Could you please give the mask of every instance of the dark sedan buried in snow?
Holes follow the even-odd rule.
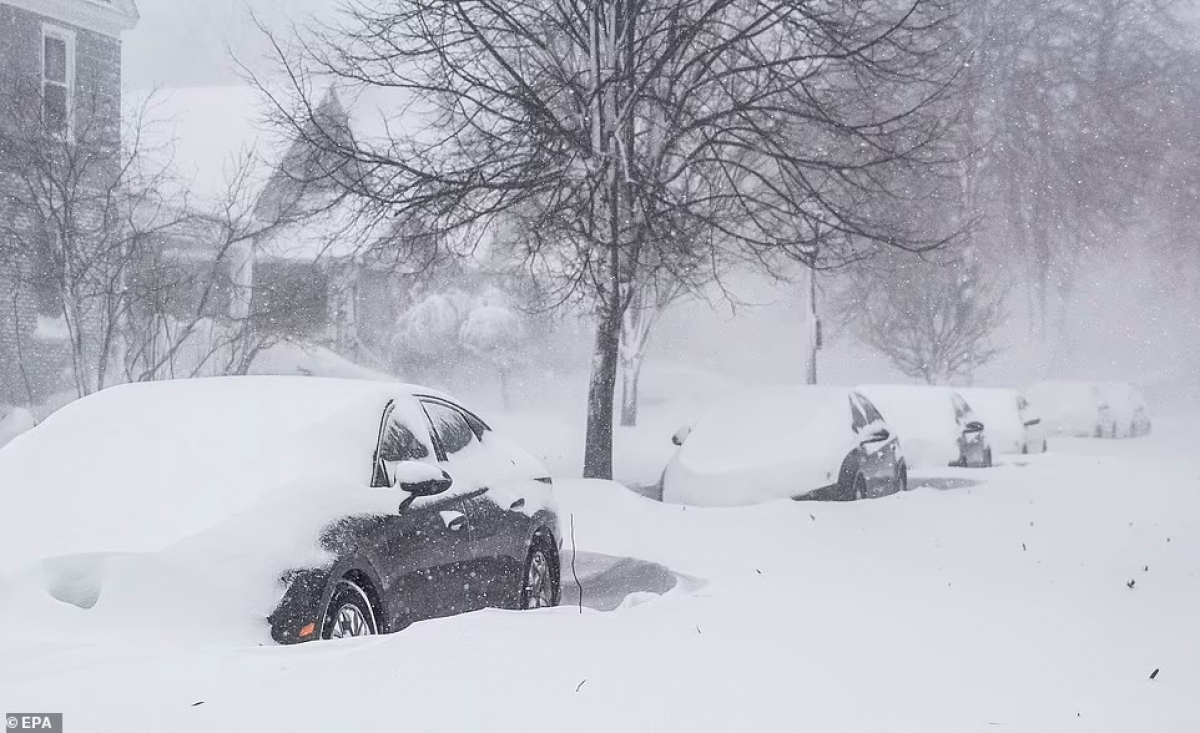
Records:
[[[0,573],[40,565],[39,572],[20,575],[45,584],[44,595],[80,608],[177,618],[179,624],[214,625],[222,618],[252,618],[279,643],[393,632],[413,622],[487,607],[534,608],[558,604],[560,529],[547,469],[455,400],[430,390],[398,384],[300,378],[246,377],[143,384],[111,388],[64,408],[0,452]],[[192,606],[222,610],[202,613]]]

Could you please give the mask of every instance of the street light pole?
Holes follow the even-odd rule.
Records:
[[[802,247],[802,252],[808,259],[807,263],[806,286],[807,292],[804,299],[804,305],[807,342],[805,352],[805,385],[817,385],[818,374],[817,369],[817,353],[821,346],[821,326],[816,307],[816,269],[818,249],[815,243]]]
[[[808,338],[805,384],[810,385],[816,385],[818,380],[817,363],[817,353],[821,346],[820,322],[816,308],[816,271],[814,262],[808,269],[808,289],[806,311],[807,334]]]

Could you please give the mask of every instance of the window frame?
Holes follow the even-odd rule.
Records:
[[[41,30],[41,42],[39,48],[39,70],[41,106],[40,114],[43,126],[50,130],[47,115],[47,88],[52,85],[63,88],[65,93],[64,128],[60,130],[51,130],[52,134],[64,137],[68,140],[74,140],[75,126],[75,91],[77,71],[77,37],[74,31],[65,27],[43,22]],[[59,40],[65,45],[65,65],[63,81],[48,79],[47,44],[49,40]]]
[[[397,399],[390,399],[384,407],[380,421],[375,448],[373,453],[370,484],[371,488],[388,488],[392,487],[387,471],[381,456],[383,444],[397,406]],[[430,423],[427,427],[429,434],[429,446],[433,448],[435,457],[440,449]],[[414,428],[400,420],[396,420],[400,425],[411,433],[419,442],[422,438],[414,432]],[[422,458],[415,458],[414,460],[425,460]],[[380,481],[381,474],[384,480]]]
[[[864,395],[860,393],[856,393],[868,425],[878,422],[886,425],[886,420],[880,410]]]
[[[858,393],[851,393],[849,400],[851,411],[851,423],[852,433],[857,436],[869,425],[865,411],[860,402]],[[860,418],[862,424],[857,424]]]
[[[963,425],[973,421],[973,414],[969,404],[963,397],[954,391],[951,396],[952,404],[956,414],[956,421]]]
[[[468,427],[477,442],[482,443],[484,433],[492,430],[489,426],[475,414],[457,404],[445,399],[428,395],[416,395],[430,426],[430,435],[439,461],[446,462],[451,454],[447,452],[436,424],[426,407],[431,404],[448,409],[458,413]]]

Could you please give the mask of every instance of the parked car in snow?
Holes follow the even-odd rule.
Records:
[[[912,468],[932,468],[948,466],[987,467],[992,465],[992,449],[983,423],[959,394],[949,387],[905,385],[864,385],[858,389],[877,405],[904,445],[908,460]]]
[[[1108,403],[1101,393],[1098,385],[1092,382],[1055,380],[1036,382],[1024,391],[1030,402],[1036,406],[1043,420],[1043,427],[1050,433],[1089,437],[1103,437],[1113,434],[1115,427]]]
[[[873,404],[859,392],[848,388],[801,386],[772,386],[738,391],[715,403],[692,426],[679,430],[672,439],[680,447],[666,468],[662,480],[662,497],[665,502],[706,506],[728,506],[750,504],[778,498],[807,496],[843,500],[861,499],[907,490],[907,465],[899,442]]]
[[[1151,424],[1144,398],[1136,389],[1127,383],[1052,380],[1035,383],[1025,393],[1041,412],[1046,429],[1053,432],[1082,437],[1136,437],[1150,432]]]
[[[396,631],[415,621],[485,607],[534,608],[558,603],[560,533],[550,478],[542,465],[453,398],[424,388],[391,383],[295,377],[229,377],[119,386],[69,404],[0,453],[0,573],[36,566],[42,595],[84,608],[103,603],[112,613],[152,613],[179,625],[216,623],[212,615],[192,608],[232,603],[231,618],[253,618],[279,644]],[[179,587],[187,588],[173,607],[171,601]]]
[[[1125,382],[1106,382],[1099,385],[1100,393],[1109,407],[1109,414],[1113,423],[1110,437],[1123,438],[1138,437],[1150,433],[1152,427],[1145,399],[1138,389]]]
[[[994,451],[1000,453],[1018,454],[1041,453],[1047,450],[1048,444],[1041,420],[1028,400],[1018,390],[998,388],[959,388],[958,392],[967,402],[972,410],[986,426],[988,440]]]

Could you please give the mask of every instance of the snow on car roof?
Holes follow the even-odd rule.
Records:
[[[1018,405],[1019,391],[1007,388],[982,388],[976,387],[958,389],[959,394],[964,398],[973,411],[984,424],[986,429],[990,431],[1001,429],[1012,431],[1020,429],[1021,423]]]
[[[1093,404],[1099,397],[1098,385],[1094,382],[1086,381],[1047,380],[1034,383],[1027,388],[1026,394],[1029,399],[1040,407],[1047,408],[1054,406],[1079,404],[1081,400],[1086,403]]]
[[[957,433],[953,404],[951,398],[954,391],[948,387],[917,385],[874,384],[859,386],[860,390],[879,410],[885,420],[903,436],[943,436]]]
[[[692,466],[701,463],[707,468],[757,465],[766,457],[790,456],[800,451],[806,441],[822,440],[831,435],[842,437],[850,434],[851,422],[849,400],[850,388],[814,386],[780,385],[751,388],[735,392],[717,402],[706,411],[684,442],[683,451]]]
[[[1017,390],[1008,388],[971,387],[955,389],[966,401],[973,410],[977,411],[990,408],[1001,408],[1006,409],[1015,407],[1020,394]]]
[[[369,486],[372,455],[382,412],[389,399],[429,390],[397,383],[294,377],[222,377],[126,385],[110,388],[66,406],[0,451],[0,567],[34,558],[93,551],[134,552],[155,550],[235,515],[268,494],[302,482]]]

